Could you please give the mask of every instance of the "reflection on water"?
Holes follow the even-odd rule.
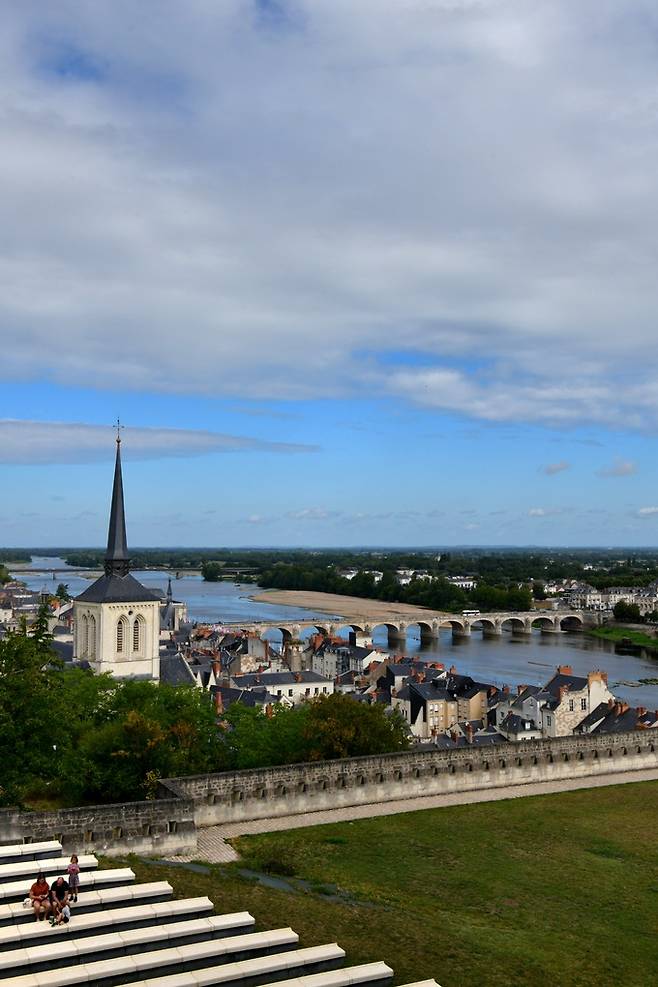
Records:
[[[539,684],[547,679],[557,664],[570,664],[577,675],[584,675],[594,667],[608,672],[610,686],[617,695],[634,705],[658,708],[658,685],[646,685],[634,688],[616,683],[634,682],[642,678],[658,678],[658,661],[643,654],[616,654],[613,643],[578,633],[544,634],[536,630],[529,636],[515,636],[508,632],[499,637],[483,638],[480,631],[474,630],[470,638],[453,638],[449,629],[441,632],[439,641],[424,644],[410,636],[403,653],[417,656],[427,661],[441,661],[448,667],[454,663],[460,672],[494,684]],[[319,617],[326,623],[327,617],[306,609],[256,602],[248,598],[257,588],[251,585],[228,583],[205,583],[199,575],[172,581],[174,597],[187,603],[190,620],[224,622],[268,620],[281,621]],[[90,584],[87,578],[61,573],[52,578],[34,571],[34,575],[18,573],[31,589],[39,590],[45,584],[51,589],[59,582],[67,583],[71,594],[76,595]],[[137,571],[133,575],[147,586],[165,591],[169,573],[153,571]],[[35,558],[31,569],[50,567],[64,568],[64,561],[57,559],[39,560]],[[373,643],[387,649],[385,630],[379,627]],[[276,639],[279,634],[274,631],[267,635]],[[400,653],[399,645],[393,652]]]

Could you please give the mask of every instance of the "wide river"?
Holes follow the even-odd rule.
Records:
[[[475,630],[470,638],[453,639],[450,630],[443,631],[439,641],[426,646],[410,635],[404,652],[429,661],[440,661],[448,666],[454,664],[460,672],[497,685],[538,684],[547,679],[557,664],[570,664],[575,674],[585,675],[590,669],[599,668],[608,673],[610,686],[617,695],[635,706],[640,705],[653,709],[658,708],[658,684],[630,686],[641,679],[658,679],[658,661],[644,653],[622,654],[611,643],[579,633],[545,634],[535,630],[531,636],[516,636],[508,632],[501,637],[485,639]],[[213,622],[290,621],[296,619],[304,620],[321,617],[325,623],[328,615],[301,608],[252,601],[250,597],[256,590],[255,586],[229,582],[207,583],[198,576],[186,576],[172,582],[174,598],[186,602],[190,620]],[[77,575],[57,574],[54,580],[43,572],[48,567],[65,568],[62,559],[42,559],[34,557],[29,571],[16,572],[16,576],[26,582],[30,589],[40,590],[44,585],[53,590],[59,582],[65,582],[74,597],[89,585],[89,579]],[[168,573],[160,571],[135,571],[134,575],[146,586],[166,590]],[[386,631],[382,627],[374,634],[374,643],[387,651]],[[280,631],[271,631],[266,635],[275,642],[280,639]]]

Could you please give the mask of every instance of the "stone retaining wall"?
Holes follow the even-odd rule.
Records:
[[[213,774],[166,780],[160,784],[159,794],[168,797],[179,795],[193,800],[196,826],[205,826],[319,811],[348,806],[456,792],[658,768],[658,732],[637,732],[613,736],[576,736],[453,750],[422,751]]]
[[[59,839],[66,852],[96,852],[114,856],[131,852],[158,855],[195,852],[197,827],[290,815],[423,796],[486,789],[658,768],[658,731],[639,731],[611,736],[574,736],[466,749],[418,751],[161,780],[155,800],[115,805],[92,806],[48,812],[24,812],[0,809],[0,843]]]
[[[0,810],[0,843],[38,842],[42,840],[57,839],[62,843],[65,853],[102,853],[110,856],[134,852],[161,855],[186,852],[196,849],[196,832],[193,800],[183,797],[162,799],[116,805],[91,806],[47,812],[21,812],[14,810]]]

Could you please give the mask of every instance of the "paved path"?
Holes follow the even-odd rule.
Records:
[[[552,782],[544,782],[413,798],[314,812],[205,827],[199,830],[197,854],[192,855],[171,857],[176,861],[204,860],[213,863],[227,863],[240,858],[226,840],[239,836],[287,830],[309,826],[348,821],[447,806],[485,802],[637,782],[658,780],[658,768],[638,771],[614,773]]]

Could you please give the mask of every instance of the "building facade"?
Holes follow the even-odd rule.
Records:
[[[104,574],[75,599],[73,610],[73,625],[74,659],[87,662],[96,673],[108,672],[117,678],[134,677],[159,680],[160,614],[160,598],[136,580],[130,573],[130,562],[127,545],[121,461],[120,451],[121,439],[117,437],[116,457]]]

